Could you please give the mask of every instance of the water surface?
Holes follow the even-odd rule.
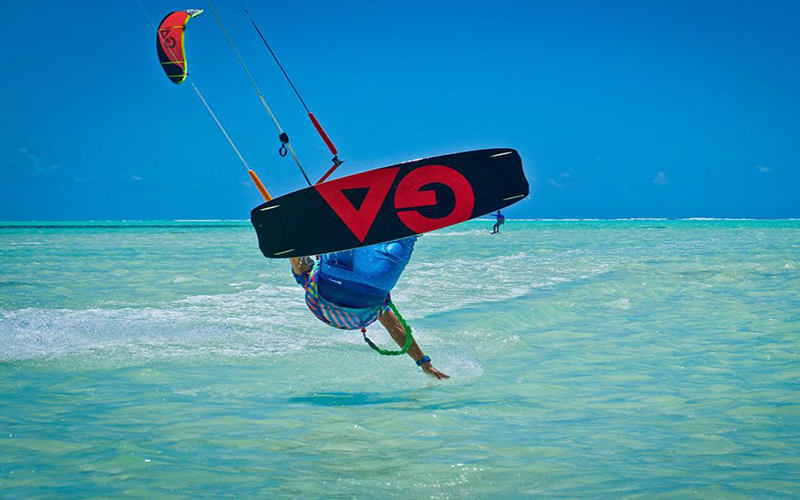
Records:
[[[255,235],[246,222],[0,223],[0,498],[85,497],[502,498],[536,496],[546,498],[800,498],[800,221],[508,221],[500,235],[489,235],[492,221],[471,222],[423,236],[393,296],[436,366],[454,378],[442,383],[424,376],[409,359],[379,357],[354,333],[337,333],[308,314],[285,261],[268,261],[258,253]],[[371,327],[374,340],[388,346],[387,335]]]

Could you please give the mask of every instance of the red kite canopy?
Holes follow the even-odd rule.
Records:
[[[174,84],[181,84],[187,77],[187,65],[184,44],[184,33],[186,25],[189,19],[198,15],[203,12],[202,10],[191,9],[184,11],[176,11],[169,14],[160,23],[157,33],[157,51],[160,62],[167,76]]]

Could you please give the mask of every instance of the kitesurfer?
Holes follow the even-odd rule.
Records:
[[[500,226],[504,224],[505,218],[502,214],[500,210],[499,210],[495,213],[489,214],[492,216],[496,218],[496,222],[493,227],[492,233],[490,234],[496,234],[500,232]]]
[[[397,344],[403,346],[406,341],[406,332],[402,323],[390,308],[390,293],[410,259],[417,236],[403,239],[324,255],[315,263],[310,257],[290,258],[294,279],[305,289],[305,303],[317,318],[333,327],[349,330],[362,329],[379,320]],[[429,357],[424,355],[415,339],[407,352],[426,373],[439,379],[450,378],[434,368]]]

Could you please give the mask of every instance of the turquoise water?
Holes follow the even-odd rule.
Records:
[[[440,383],[424,375],[410,360],[379,357],[354,333],[337,333],[308,314],[285,261],[268,261],[259,254],[253,230],[244,222],[134,222],[118,223],[0,224],[0,498],[64,497],[465,498],[799,498],[800,486],[800,221],[509,221],[500,236],[489,236],[491,221],[468,223],[422,237],[394,296],[425,351],[451,379]],[[374,340],[388,347],[387,335],[372,327]]]

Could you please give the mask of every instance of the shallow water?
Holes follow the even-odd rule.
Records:
[[[243,222],[0,224],[0,497],[129,497],[472,498],[537,496],[547,498],[798,498],[800,488],[800,221],[509,221],[500,235],[488,235],[492,222],[472,222],[423,236],[393,296],[436,366],[454,378],[442,383],[424,376],[409,359],[377,357],[355,333],[337,333],[308,314],[285,261],[269,261],[260,256],[252,229]],[[387,335],[371,327],[374,340],[388,347]]]

